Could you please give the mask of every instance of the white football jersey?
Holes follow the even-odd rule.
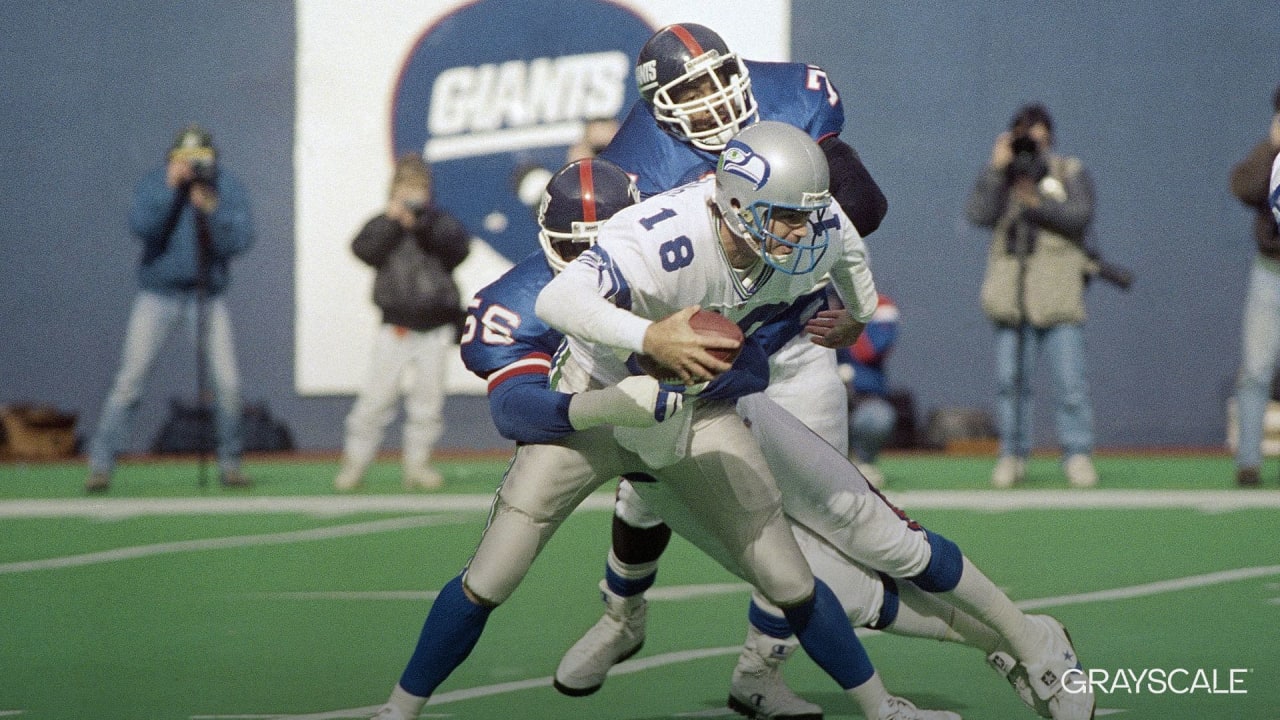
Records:
[[[852,315],[865,322],[876,308],[877,296],[863,240],[837,203],[832,202],[820,218],[811,217],[811,232],[825,234],[829,247],[809,273],[790,275],[758,262],[750,277],[742,277],[729,264],[719,240],[718,227],[712,208],[716,180],[709,178],[655,196],[623,210],[602,225],[597,246],[577,258],[544,289],[536,310],[549,324],[566,333],[570,360],[598,383],[613,384],[628,374],[624,362],[629,353],[640,351],[646,325],[694,304],[732,318],[748,335],[829,276]],[[559,388],[571,392],[581,390],[582,375],[569,371]]]

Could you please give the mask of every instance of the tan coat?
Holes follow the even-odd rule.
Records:
[[[1079,235],[1073,238],[1065,230],[1029,218],[1035,234],[1033,251],[1026,256],[1026,272],[1023,284],[1027,322],[1036,327],[1047,327],[1063,323],[1080,324],[1086,319],[1084,299],[1085,274],[1089,259],[1082,245],[1083,227],[1078,227]],[[999,324],[1016,325],[1023,321],[1018,296],[1020,262],[1017,255],[1008,251],[1006,239],[1020,212],[1013,203],[1005,202],[994,223],[986,271],[980,293],[982,309],[990,319]],[[1083,201],[1089,205],[1085,215],[1092,217],[1092,189],[1078,159],[1054,155],[1050,157],[1049,173],[1038,186],[1046,205],[1067,205]],[[1083,193],[1086,197],[1071,198],[1071,193]]]

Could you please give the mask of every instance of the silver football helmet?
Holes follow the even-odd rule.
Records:
[[[727,226],[736,236],[753,238],[765,263],[786,274],[802,274],[812,271],[827,250],[828,242],[823,217],[831,202],[828,161],[817,143],[804,131],[782,122],[761,121],[743,130],[732,139],[721,154],[716,171],[715,203]],[[809,225],[809,233],[798,242],[792,242],[770,231],[775,218],[795,227],[804,222]],[[791,250],[786,253],[769,253],[770,241]]]

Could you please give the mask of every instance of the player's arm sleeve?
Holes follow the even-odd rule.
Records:
[[[833,197],[849,217],[860,234],[865,237],[877,229],[887,213],[888,206],[887,199],[854,149],[837,136],[832,135],[823,139],[820,144],[829,164],[830,188]]]
[[[878,294],[868,261],[866,245],[851,226],[847,227],[843,223],[839,230],[843,247],[842,259],[830,273],[832,282],[853,319],[863,323],[869,322],[878,304]]]
[[[820,311],[831,308],[827,298],[827,287],[823,287],[800,296],[787,308],[754,331],[750,337],[759,343],[766,356],[772,356],[794,338],[804,332],[805,324]]]
[[[651,322],[613,304],[605,295],[617,297],[622,280],[612,267],[589,251],[572,262],[543,288],[536,301],[535,312],[547,324],[567,335],[571,335],[587,341],[642,353],[645,333]]]
[[[549,388],[546,373],[527,373],[513,376],[490,386],[488,397],[491,415],[496,428],[503,437],[517,442],[536,443],[552,441],[575,431],[567,415],[572,395],[554,391]]]
[[[828,307],[826,287],[801,296],[789,307],[752,332],[746,339],[731,369],[717,377],[699,394],[699,398],[724,399],[734,399],[765,390],[768,384],[770,372],[769,358],[795,337],[803,332],[804,324],[819,311]]]

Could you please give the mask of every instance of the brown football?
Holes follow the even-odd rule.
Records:
[[[698,333],[704,335],[716,335],[733,339],[741,343],[744,339],[742,331],[735,323],[719,313],[705,310],[700,310],[690,317],[689,325]],[[650,356],[640,353],[636,359],[639,366],[645,373],[664,381],[674,381],[676,373]],[[731,363],[735,360],[740,351],[740,347],[732,349],[709,349],[708,352],[719,359]]]
[[[714,335],[732,339],[740,343],[744,340],[744,336],[737,324],[719,313],[705,310],[700,310],[690,318],[690,326],[701,335]],[[732,363],[736,358],[740,350],[740,344],[739,348],[729,349],[708,349],[709,353],[721,360]]]

